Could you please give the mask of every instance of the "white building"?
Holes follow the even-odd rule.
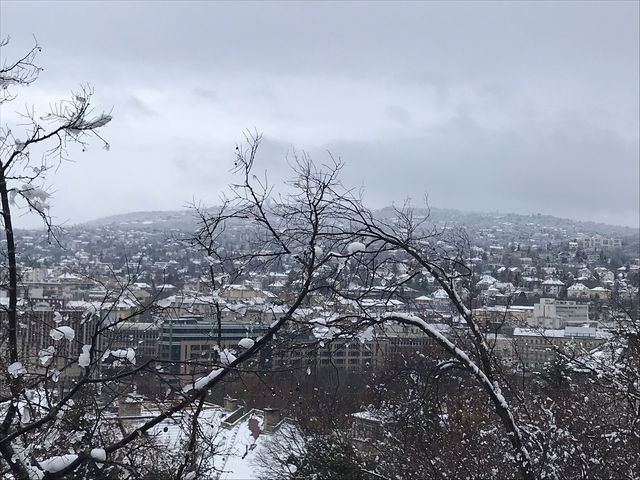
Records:
[[[530,325],[535,327],[549,329],[562,329],[566,327],[581,326],[590,323],[589,318],[589,309],[588,304],[582,304],[572,300],[559,300],[551,298],[542,298],[539,303],[535,304],[532,318],[530,320]]]
[[[608,238],[597,235],[595,236],[582,239],[582,247],[586,249],[591,248],[597,249],[598,248],[612,248],[621,247],[622,243],[620,238]]]

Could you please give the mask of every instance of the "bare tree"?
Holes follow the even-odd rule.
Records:
[[[475,448],[465,447],[468,455],[475,452],[477,458],[456,474],[472,474],[474,468],[513,468],[513,474],[525,479],[544,475],[561,477],[569,472],[602,472],[596,461],[590,462],[587,452],[595,452],[599,443],[580,436],[578,423],[572,423],[574,442],[583,442],[579,449],[582,460],[567,461],[561,469],[557,460],[564,448],[557,438],[562,428],[547,414],[560,408],[560,403],[551,408],[521,388],[518,377],[510,372],[495,350],[495,334],[487,332],[480,318],[475,318],[464,292],[472,287],[471,244],[464,232],[430,226],[427,218],[419,215],[407,205],[395,209],[392,215],[382,217],[366,208],[357,192],[342,185],[340,181],[341,161],[329,155],[327,165],[317,165],[305,153],[289,158],[294,178],[283,184],[270,183],[266,176],[258,177],[254,174],[260,135],[249,134],[245,148],[238,148],[236,170],[241,178],[228,201],[224,217],[213,215],[211,221],[242,222],[254,232],[251,244],[233,257],[231,263],[240,271],[275,268],[278,264],[302,269],[305,275],[292,275],[291,286],[304,286],[295,302],[314,312],[310,315],[292,313],[279,324],[280,334],[295,337],[302,332],[311,332],[318,343],[348,339],[359,341],[384,332],[393,324],[420,332],[438,348],[433,376],[440,379],[451,374],[466,386],[460,388],[459,396],[465,399],[469,414],[450,416],[447,426],[454,429],[447,442],[463,439],[470,421],[492,432],[492,444],[500,450],[492,450],[484,440]],[[619,455],[621,446],[637,445],[637,376],[633,373],[637,360],[636,335],[616,336],[625,343],[615,351],[621,359],[613,361],[625,371],[591,372],[601,385],[627,401],[627,408],[619,400],[611,404],[628,412],[624,425],[613,427],[625,440],[609,446],[611,471],[633,476],[634,466]],[[449,300],[449,310],[445,313],[426,310],[399,311],[392,307],[394,301],[407,301],[404,286],[427,277],[433,279]],[[589,369],[584,359],[598,359],[598,354],[582,357],[583,367]],[[451,327],[445,334],[437,323],[443,322]],[[442,465],[430,464],[435,476]],[[571,355],[573,363],[580,361],[576,355]],[[576,386],[576,396],[584,390]]]
[[[152,420],[131,431],[119,425],[105,413],[113,402],[124,398],[131,390],[134,380],[141,375],[154,377],[168,388],[167,398],[172,398],[176,390],[161,373],[154,358],[137,364],[134,347],[116,347],[114,332],[122,325],[152,311],[161,311],[165,308],[156,296],[147,301],[137,298],[132,286],[140,277],[140,264],[127,264],[124,272],[102,280],[92,279],[93,283],[103,286],[104,299],[79,307],[38,310],[19,294],[19,264],[13,224],[14,211],[26,210],[42,218],[50,239],[56,240],[57,231],[50,217],[46,174],[66,160],[75,146],[85,150],[92,139],[100,141],[107,150],[109,145],[99,133],[111,120],[111,114],[93,111],[93,90],[87,86],[56,104],[42,117],[32,108],[21,114],[20,124],[0,126],[0,192],[5,249],[2,276],[8,300],[0,312],[0,380],[0,474],[18,479],[39,478],[60,478],[74,472],[102,466],[130,475],[134,461],[161,447],[148,432],[154,426],[175,414],[187,415],[188,407],[197,400],[200,407],[207,391],[196,386],[189,395],[181,395],[175,404],[167,400],[158,405],[158,413]],[[17,98],[19,89],[36,81],[40,70],[34,61],[41,48],[36,44],[27,54],[13,62],[6,62],[0,70],[3,109]],[[185,451],[192,451],[196,436],[194,432]],[[186,431],[195,422],[184,422]],[[9,40],[3,40],[0,46],[6,47]],[[82,448],[81,444],[97,448]]]
[[[260,135],[247,137],[247,150],[238,149],[236,168],[243,181],[233,186],[236,197],[230,201],[233,218],[256,222],[259,226],[250,252],[239,256],[234,260],[242,268],[254,268],[282,261],[301,266],[305,274],[295,282],[303,285],[304,297],[297,296],[297,304],[316,292],[322,292],[329,301],[323,325],[307,325],[330,338],[352,336],[387,322],[394,322],[419,329],[432,339],[452,357],[453,362],[471,373],[487,394],[511,444],[514,460],[523,478],[534,478],[530,455],[517,420],[502,392],[501,379],[484,334],[458,293],[459,284],[471,273],[464,261],[467,245],[457,237],[450,243],[444,242],[440,231],[425,231],[421,222],[415,221],[409,208],[397,209],[393,224],[375,217],[351,190],[342,186],[338,177],[343,164],[339,160],[329,157],[330,163],[319,168],[304,154],[291,159],[294,177],[287,185],[287,189],[277,195],[266,177],[258,178],[253,172]],[[408,279],[425,274],[432,275],[450,299],[455,313],[467,328],[465,342],[457,345],[419,316],[392,312],[382,313],[370,306],[398,297],[402,286]],[[400,262],[407,272],[399,279],[388,279],[389,265]],[[349,286],[354,281],[363,287],[358,293],[351,292]],[[283,317],[288,324],[296,323],[295,318]],[[379,298],[381,285],[384,299]]]
[[[26,202],[26,207],[41,217],[53,234],[47,200],[50,196],[41,183],[46,173],[66,157],[68,146],[73,143],[85,146],[89,136],[93,135],[101,139],[98,130],[110,121],[111,117],[104,113],[94,114],[91,105],[91,88],[85,87],[69,100],[62,101],[43,117],[37,117],[32,108],[21,114],[24,123],[20,126],[24,137],[18,137],[16,132],[8,126],[0,126],[0,194],[8,269],[8,292],[9,302],[6,312],[6,325],[2,332],[6,334],[7,351],[11,378],[9,385],[12,398],[18,399],[23,392],[24,386],[22,375],[16,373],[24,369],[18,354],[17,268],[16,253],[12,219],[12,206],[18,197]],[[5,62],[0,69],[0,102],[4,109],[6,103],[17,98],[12,92],[12,88],[26,86],[36,80],[40,70],[34,63],[36,55],[42,49],[36,44],[27,54],[13,62]],[[0,446],[0,453],[16,475],[26,478],[28,473],[17,459],[11,443],[3,442]],[[3,416],[0,433],[3,437],[8,433],[18,412],[17,402],[11,402]],[[38,158],[33,158],[31,151],[42,145],[45,152]],[[4,47],[9,43],[7,39],[0,41],[0,47]]]

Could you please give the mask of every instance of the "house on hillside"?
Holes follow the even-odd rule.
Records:
[[[560,295],[564,287],[564,283],[559,280],[554,278],[550,278],[542,282],[541,286],[543,295],[556,296]]]

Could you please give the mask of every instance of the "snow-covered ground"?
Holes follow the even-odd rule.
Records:
[[[199,423],[201,432],[198,444],[212,450],[204,455],[201,471],[196,478],[212,478],[218,480],[244,480],[257,479],[259,474],[256,458],[264,448],[268,440],[273,434],[264,430],[264,411],[253,409],[245,413],[231,424],[225,421],[234,413],[215,405],[207,405],[199,415]],[[179,451],[187,441],[191,416],[190,412],[165,420],[151,429],[149,434],[159,446],[165,446],[172,452]],[[124,425],[127,430],[136,427],[158,412],[151,409],[143,409],[141,416],[124,419]],[[279,428],[293,428],[284,421]]]

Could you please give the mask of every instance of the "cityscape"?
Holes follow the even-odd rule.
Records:
[[[640,479],[640,63],[640,4],[636,2],[156,2],[0,1],[0,478],[10,480],[205,480]]]
[[[62,399],[90,371],[90,378],[113,378],[130,371],[125,381],[115,381],[94,400],[103,409],[101,429],[118,428],[127,433],[153,419],[210,375],[212,364],[219,368],[232,362],[285,317],[299,282],[297,261],[289,255],[244,271],[228,259],[258,260],[252,255],[264,232],[232,218],[216,242],[216,259],[196,239],[203,218],[219,216],[220,208],[141,213],[106,218],[65,230],[54,242],[43,230],[16,231],[16,242],[21,246],[18,296],[21,315],[19,322],[20,375],[44,380],[48,402]],[[430,223],[439,244],[463,231],[467,242],[462,259],[471,269],[455,285],[502,371],[519,394],[562,392],[570,377],[589,384],[589,369],[607,368],[609,350],[620,341],[620,333],[637,329],[640,270],[637,230],[533,215],[464,213],[456,211],[415,209],[413,221]],[[264,459],[274,439],[301,434],[299,423],[315,432],[334,426],[329,418],[312,420],[323,424],[310,427],[309,406],[300,409],[300,402],[339,401],[346,392],[316,393],[329,378],[372,388],[391,371],[401,376],[400,364],[419,370],[415,355],[427,363],[447,360],[435,339],[416,326],[384,321],[349,329],[336,315],[373,318],[420,318],[453,342],[469,334],[469,329],[435,274],[414,275],[411,261],[390,254],[365,284],[357,266],[369,252],[354,250],[352,241],[342,251],[322,253],[346,260],[341,271],[330,272],[340,291],[326,287],[309,293],[272,346],[247,360],[230,378],[209,391],[199,416],[212,456],[200,453],[200,474],[239,478],[276,468]],[[340,429],[363,457],[376,453],[387,429],[399,427],[393,415],[402,411],[406,399],[350,392]],[[154,450],[178,453],[190,429],[169,418],[149,429]],[[398,212],[390,208],[373,213],[378,221],[397,226]],[[146,465],[147,474],[164,478],[170,466]],[[22,407],[21,416],[37,416],[37,401],[31,399]],[[178,416],[182,423],[193,416],[191,405]],[[252,382],[249,372],[260,373],[261,383]],[[451,409],[442,396],[440,409]],[[443,428],[448,414],[440,413]],[[0,297],[6,309],[9,298]],[[59,463],[73,458],[62,455]]]

